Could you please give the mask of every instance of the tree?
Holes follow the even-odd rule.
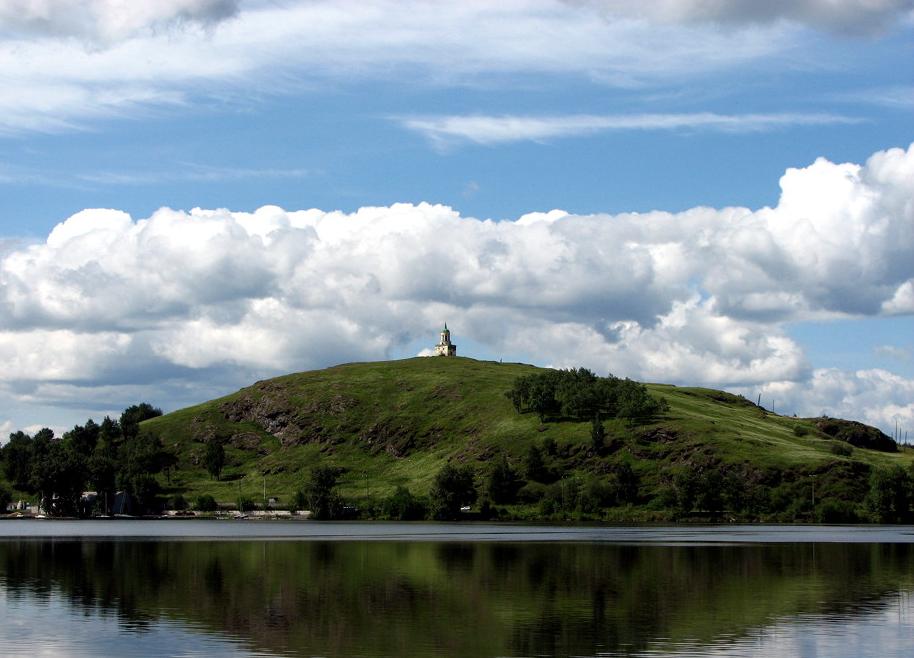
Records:
[[[615,499],[620,503],[632,503],[636,502],[638,495],[639,483],[639,479],[637,474],[628,462],[623,461],[616,466],[613,473],[614,479]]]
[[[99,436],[100,427],[90,418],[85,426],[75,425],[72,430],[64,434],[63,439],[71,441],[77,453],[86,457],[92,454]]]
[[[17,490],[29,490],[33,455],[33,441],[31,437],[23,432],[18,431],[9,435],[9,442],[2,448],[3,466],[5,477]]]
[[[419,520],[425,518],[426,512],[425,506],[422,501],[411,493],[408,488],[402,486],[398,486],[395,492],[382,503],[382,511],[385,517],[394,520]]]
[[[459,517],[462,506],[471,504],[476,501],[477,494],[474,484],[474,473],[471,466],[456,467],[447,463],[438,473],[435,478],[429,494],[431,511],[433,518],[444,521],[455,520]]]
[[[486,489],[490,498],[497,504],[509,504],[514,503],[518,492],[523,483],[516,472],[508,462],[506,455],[502,453],[500,457],[495,463],[490,473]]]
[[[213,439],[207,444],[204,459],[205,467],[213,479],[219,480],[221,472],[225,463],[225,453],[223,445],[217,440]]]
[[[0,486],[0,514],[5,514],[9,505],[12,501],[12,494],[10,490],[4,486]]]
[[[594,451],[599,454],[603,450],[605,443],[605,429],[600,417],[597,413],[592,420],[591,431],[591,441]]]
[[[215,499],[211,495],[205,494],[197,497],[194,506],[197,511],[206,512],[213,512],[218,509],[218,505]]]
[[[525,474],[527,479],[538,482],[544,482],[548,479],[547,472],[544,462],[542,452],[535,444],[531,444],[528,450],[525,460]]]
[[[120,429],[125,439],[129,439],[137,436],[139,429],[139,424],[144,421],[162,415],[162,410],[144,402],[139,404],[128,407],[122,414],[120,418]]]
[[[34,463],[32,471],[33,488],[40,494],[42,507],[49,515],[72,516],[77,514],[79,500],[85,483],[87,474],[84,461],[76,452],[70,442],[56,441],[50,443]]]
[[[911,518],[912,480],[908,472],[899,465],[891,468],[875,470],[871,476],[869,493],[867,502],[870,509],[878,521],[884,523],[903,523]]]
[[[335,490],[339,475],[338,469],[327,466],[319,466],[312,469],[309,478],[304,488],[304,492],[313,518],[320,520],[328,520],[338,518],[342,515],[343,507],[342,499]]]

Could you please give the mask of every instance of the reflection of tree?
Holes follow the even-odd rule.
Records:
[[[663,637],[673,642],[687,638],[708,642],[723,636],[739,636],[776,618],[806,612],[849,614],[868,609],[901,588],[910,588],[914,566],[914,548],[904,545],[785,545],[710,547],[645,547],[575,544],[363,543],[256,542],[16,541],[0,543],[0,575],[9,598],[44,599],[58,592],[74,607],[115,615],[125,627],[140,631],[158,618],[172,618],[239,638],[260,649],[336,655],[418,655],[439,652],[464,655],[593,654],[599,651],[636,651]]]

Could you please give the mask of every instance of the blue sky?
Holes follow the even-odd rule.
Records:
[[[448,320],[463,354],[575,366],[646,379],[708,385],[781,399],[791,413],[845,415],[893,429],[896,420],[914,429],[914,209],[914,114],[914,3],[907,0],[774,2],[671,0],[647,4],[626,0],[514,0],[504,3],[371,0],[367,2],[189,0],[68,2],[0,1],[0,280],[0,429],[71,424],[145,398],[170,410],[233,390],[258,377],[337,363],[415,355],[434,340],[439,321]]]

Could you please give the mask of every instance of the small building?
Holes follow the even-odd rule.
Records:
[[[456,356],[457,345],[451,343],[450,332],[445,322],[443,329],[440,334],[440,338],[439,342],[435,347],[435,356]]]

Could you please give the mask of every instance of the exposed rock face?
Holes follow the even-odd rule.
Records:
[[[321,418],[336,418],[358,404],[356,399],[337,393],[327,398],[296,403],[290,400],[287,393],[281,393],[271,382],[257,383],[250,389],[243,392],[235,399],[223,404],[220,409],[227,419],[234,422],[252,422],[279,439],[284,446],[333,440],[332,432],[321,424]],[[232,439],[243,442],[247,441],[242,433]]]
[[[846,442],[856,447],[865,448],[886,452],[897,452],[898,448],[895,441],[878,429],[859,422],[833,418],[824,417],[816,421],[817,428],[824,433],[838,440]]]

